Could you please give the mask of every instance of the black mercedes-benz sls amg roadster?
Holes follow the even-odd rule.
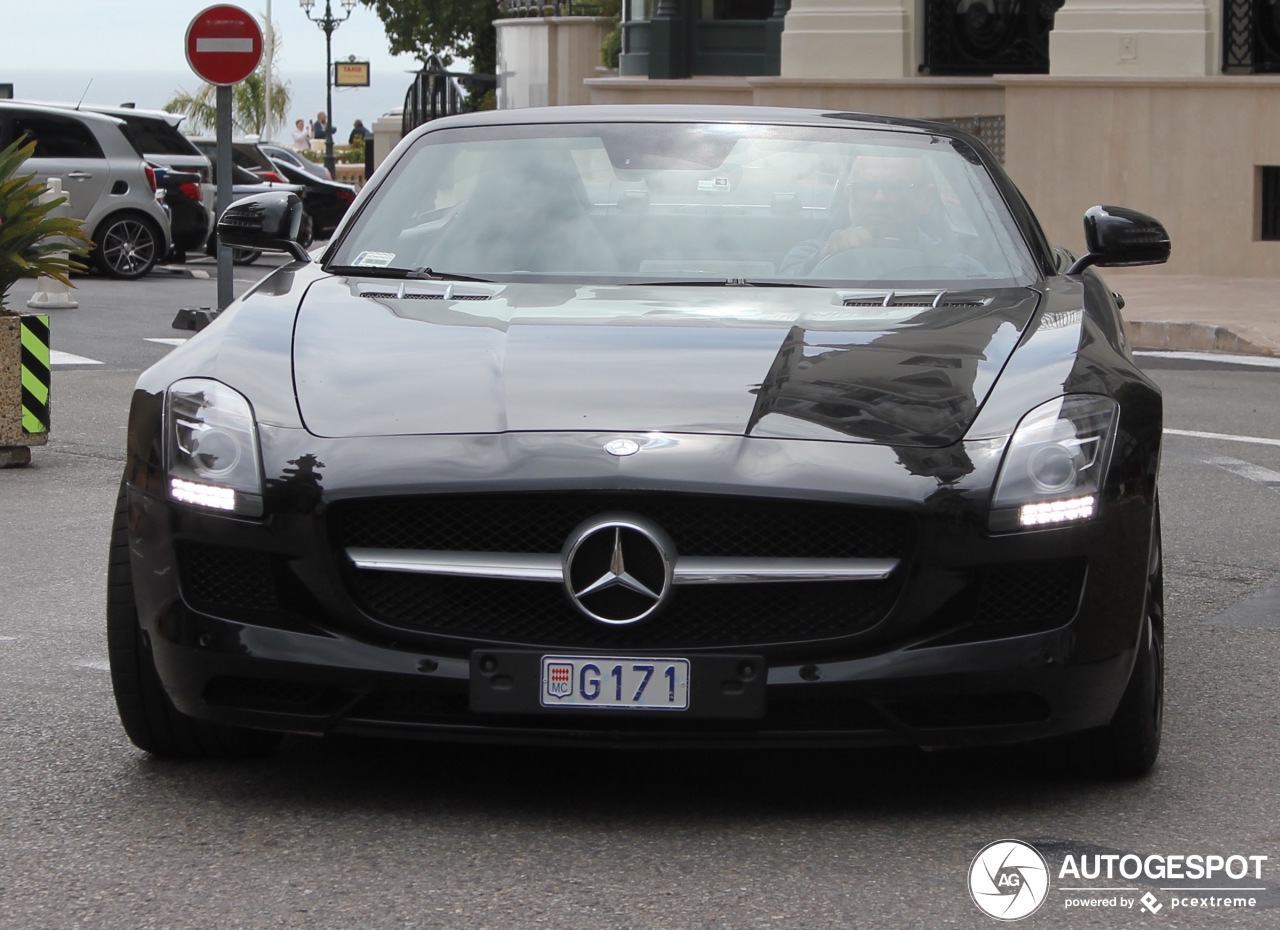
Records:
[[[1157,476],[1162,426],[1161,393],[1132,361],[1116,299],[1094,268],[1165,262],[1170,242],[1162,225],[1137,211],[1098,205],[1085,213],[1085,254],[1052,247],[1017,189],[979,141],[946,125],[855,114],[755,108],[634,106],[508,110],[438,120],[413,131],[388,157],[317,260],[298,245],[302,204],[285,192],[238,201],[219,221],[221,242],[293,255],[198,334],[140,377],[130,410],[127,463],[113,529],[107,618],[114,693],[127,734],[155,755],[210,756],[268,752],[283,733],[354,733],[520,743],[655,746],[909,745],[936,748],[1062,740],[1104,772],[1139,775],[1154,764],[1160,744],[1164,650]]]

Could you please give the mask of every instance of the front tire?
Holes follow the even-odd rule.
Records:
[[[1139,777],[1150,771],[1159,755],[1162,729],[1164,681],[1164,619],[1162,555],[1158,501],[1153,526],[1146,598],[1146,607],[1136,659],[1129,682],[1113,717],[1108,725],[1078,736],[1077,755],[1079,767],[1092,774],[1123,777]]]
[[[94,264],[105,274],[116,279],[133,280],[142,277],[150,272],[160,257],[164,247],[161,233],[151,220],[138,215],[128,214],[119,214],[108,218],[96,229],[93,239],[96,245],[93,255]]]
[[[122,481],[113,522],[109,560],[106,618],[111,680],[119,716],[129,738],[137,747],[157,756],[179,758],[239,758],[260,756],[271,752],[282,738],[279,734],[215,725],[194,719],[177,710],[165,692],[154,664],[149,645],[139,625],[132,581],[128,532],[128,503],[126,486]]]

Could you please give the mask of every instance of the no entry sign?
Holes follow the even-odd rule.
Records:
[[[251,74],[261,59],[263,48],[262,32],[254,16],[239,7],[228,5],[216,5],[203,10],[191,22],[186,33],[186,54],[193,71],[204,80],[215,85],[230,85],[240,82]]]

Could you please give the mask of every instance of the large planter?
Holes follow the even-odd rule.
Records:
[[[49,316],[41,314],[25,314],[11,315],[0,313],[0,467],[27,464],[30,460],[30,447],[46,444],[49,433],[50,373]]]

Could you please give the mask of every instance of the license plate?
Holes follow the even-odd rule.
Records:
[[[689,663],[687,659],[577,656],[542,656],[540,702],[545,707],[598,708],[685,711],[689,705]]]

